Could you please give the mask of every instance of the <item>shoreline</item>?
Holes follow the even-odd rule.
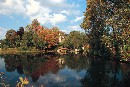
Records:
[[[2,49],[0,47],[0,54],[13,54],[26,53],[58,53],[54,50],[36,50],[38,49],[26,50],[27,51],[16,49],[18,48],[14,48]]]
[[[0,47],[0,55],[4,54],[2,55],[11,54],[18,54],[22,53],[20,54],[25,53],[32,53],[30,54],[35,53],[56,53],[57,55],[57,53],[61,55],[64,55],[64,52],[63,54],[61,53],[56,52],[58,51],[52,50],[47,50],[49,51],[41,50],[34,49],[30,50],[25,50],[27,51],[16,49],[18,48],[14,48],[2,49]],[[128,60],[127,60],[122,59],[117,62],[121,62],[124,63],[125,62],[130,63],[130,61]],[[116,61],[112,59],[111,61]],[[67,54],[66,52],[65,54]]]
[[[24,50],[19,50],[16,48],[5,49],[1,49],[0,47],[0,54],[11,54],[24,53],[44,53],[43,49],[42,51],[36,50],[30,50],[22,51]]]

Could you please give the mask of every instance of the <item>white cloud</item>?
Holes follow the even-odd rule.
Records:
[[[24,6],[23,8],[23,3],[25,3],[21,0],[3,0],[5,1],[0,1],[0,14],[8,15],[16,13],[14,14],[23,14],[25,10]]]
[[[30,19],[30,23],[33,19],[38,19],[38,21],[42,24],[54,25],[58,25],[58,23],[64,22],[70,19],[75,16],[79,16],[80,12],[81,14],[80,10],[77,9],[78,4],[68,2],[67,0],[2,0],[2,1],[0,0],[0,14],[7,15],[11,17],[13,20],[13,16],[14,14],[17,15],[21,15],[25,18],[29,18]],[[78,17],[76,17],[78,18],[74,20],[77,21],[78,21],[82,18]]]
[[[51,2],[56,3],[61,3],[65,1],[63,0],[50,0]]]
[[[69,16],[72,15],[76,16],[80,15],[80,11],[78,10],[69,9],[67,10],[61,10],[60,13],[65,14]]]
[[[67,3],[67,0],[36,0],[41,3],[41,7],[42,6],[48,7],[52,9],[57,9],[55,8],[59,9],[63,9],[64,8],[69,9],[75,7],[75,4],[71,4]],[[44,4],[43,5],[43,3],[44,3]]]
[[[65,15],[67,14],[69,15],[71,11],[69,10],[63,10],[66,9],[74,7],[74,5],[69,4],[64,0],[54,0],[56,1],[52,0],[29,0],[25,1],[21,0],[3,0],[5,1],[0,1],[0,14],[8,15],[9,16],[13,14],[23,15],[25,17],[29,17],[31,21],[34,19],[38,19],[38,21],[42,23],[42,24],[47,23],[54,25],[60,22],[63,22],[68,19],[67,18]]]
[[[70,22],[73,23],[77,22],[83,19],[85,17],[83,16],[79,17],[77,17],[73,20]]]
[[[39,15],[31,16],[30,18],[31,20],[36,19],[41,23],[44,24],[44,23],[48,23],[54,25],[55,25],[60,22],[63,22],[67,20],[66,16],[62,14],[56,14],[50,15],[49,13],[47,14],[48,13],[45,14],[41,12],[42,13],[37,14]]]
[[[66,68],[60,70],[55,74],[49,73],[43,76],[41,76],[37,82],[39,84],[44,84],[44,86],[48,86],[48,87],[53,85],[54,83],[54,85],[57,84],[59,84],[56,86],[65,87],[63,86],[68,87],[68,86],[73,87],[71,86],[78,87],[76,86],[80,87],[81,85],[80,81],[78,81],[82,79],[82,76],[79,75],[80,72],[78,73],[73,70]],[[69,79],[74,79],[72,80],[67,80]],[[48,84],[48,83],[52,83],[53,84]]]
[[[51,23],[54,25],[57,23],[66,21],[67,20],[65,15],[59,14],[53,14],[52,18],[51,19]]]
[[[70,15],[70,12],[66,10],[62,10],[60,13],[68,15]]]
[[[68,29],[72,31],[75,31],[73,30],[77,31],[81,31],[82,30],[80,26],[79,25],[75,25],[73,26],[68,26]]]
[[[62,30],[60,31],[67,33],[65,34],[69,34],[71,32],[67,30]]]
[[[81,20],[85,17],[83,16],[79,17],[75,17],[77,18],[73,21],[76,22]]]
[[[38,13],[38,12],[40,9],[39,3],[33,0],[31,0],[28,2],[30,3],[26,5],[27,15],[30,15],[28,16],[33,15],[37,13]]]
[[[8,30],[1,27],[0,28],[0,39],[6,38],[5,37],[5,35],[7,31]]]
[[[72,31],[79,31],[84,32],[83,28],[82,30],[81,27],[78,25],[69,25],[71,26],[67,26],[63,29],[60,30],[64,32],[67,34],[68,34]]]

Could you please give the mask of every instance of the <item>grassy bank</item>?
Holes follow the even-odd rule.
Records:
[[[36,49],[26,50],[20,50],[16,48],[12,48],[2,49],[0,47],[0,54],[10,54],[23,53],[36,53],[43,52],[45,51],[40,51]]]

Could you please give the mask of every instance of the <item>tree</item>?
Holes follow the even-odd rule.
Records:
[[[84,15],[85,16],[83,22],[82,24],[81,22],[81,28],[83,28],[85,30],[86,34],[88,37],[88,42],[90,46],[90,50],[89,48],[90,52],[89,50],[91,56],[94,57],[106,57],[106,54],[109,54],[109,52],[102,40],[103,35],[107,34],[106,33],[106,28],[105,30],[106,24],[106,22],[105,21],[107,17],[106,16],[106,12],[105,12],[107,7],[105,5],[104,0],[87,0],[87,7],[86,11]]]
[[[8,46],[7,39],[3,39],[1,42],[1,48],[4,49],[8,48]]]
[[[112,28],[112,34],[111,36],[113,49],[115,50],[115,54],[114,54],[118,60],[119,59],[120,59],[122,55],[125,59],[127,59],[129,58],[129,54],[128,56],[130,49],[128,45],[129,43],[130,45],[130,38],[129,40],[130,35],[129,37],[130,33],[130,21],[129,23],[130,18],[129,13],[130,15],[130,5],[129,7],[130,1],[128,0],[110,0],[108,4],[108,9],[112,11],[110,12],[114,13],[111,15],[107,15],[109,19],[105,21],[108,23],[106,24],[109,24]]]
[[[6,36],[6,40],[8,44],[6,44],[10,47],[15,47],[16,43],[17,36],[17,32],[15,30],[11,29],[12,30],[7,31]]]
[[[24,33],[24,28],[22,27],[21,26],[17,32],[17,36],[18,34],[20,38],[21,41],[22,39],[22,37]]]
[[[33,30],[36,31],[40,29],[41,29],[40,23],[39,23],[37,19],[35,19],[33,20],[31,25]]]
[[[129,36],[130,28],[129,30],[130,21],[129,23],[130,18],[129,13],[130,15],[130,10],[129,6],[130,2],[129,0],[94,0],[87,0],[87,7],[86,11],[84,15],[85,17],[82,24],[81,23],[81,27],[85,29],[87,36],[88,34],[89,39],[89,43],[91,48],[89,49],[92,51],[90,51],[92,55],[102,56],[103,55],[110,51],[111,50],[116,52],[112,54],[117,58],[115,59],[120,59],[122,52],[121,52],[126,43],[124,42],[128,42],[129,44]],[[106,31],[107,28],[109,28],[109,31]],[[127,47],[128,49],[128,46]]]
[[[45,40],[46,46],[47,48],[51,48],[58,45],[59,41],[59,32],[60,32],[58,28],[55,28],[49,29],[42,27],[44,28],[40,29],[37,33],[39,35],[39,39],[40,37],[44,42]]]
[[[44,40],[39,36],[37,35],[39,34],[34,34],[33,37],[34,47],[35,45],[36,49],[44,50],[42,49],[46,48],[46,41]]]
[[[73,49],[77,49],[83,47],[86,43],[87,45],[87,38],[85,34],[85,33],[77,31],[71,31],[66,37],[64,42],[62,43],[64,47],[65,47]]]
[[[24,32],[24,34],[22,38],[21,43],[20,45],[21,49],[26,50],[29,48],[32,48],[34,46],[33,37],[33,32]]]
[[[40,30],[41,28],[42,30],[42,26],[40,26],[40,24],[37,19],[34,19],[31,24],[27,25],[25,29],[25,31],[29,31],[27,32],[31,31],[36,32]]]
[[[42,34],[41,36],[41,33],[44,27],[39,25],[41,24],[36,20],[38,19],[34,19],[30,25],[27,25],[25,31],[28,32],[29,35],[33,35],[29,38],[27,38],[31,40],[28,40],[29,42],[30,43],[30,42],[33,43],[34,46],[38,49],[44,49],[45,47],[45,43],[46,43],[44,39],[42,38],[44,38]],[[25,34],[25,36],[26,36],[26,35]],[[27,42],[27,43],[28,43],[28,42]]]

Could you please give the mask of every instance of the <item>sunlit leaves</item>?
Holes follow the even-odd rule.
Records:
[[[120,51],[126,51],[122,49],[124,49],[124,45],[129,44],[129,38],[130,26],[129,28],[130,22],[130,18],[129,14],[130,14],[129,0],[87,0],[87,8],[85,14],[84,12],[84,17],[85,15],[82,25],[81,23],[81,28],[85,29],[87,36],[88,34],[89,39],[89,43],[93,52],[96,53],[98,52],[94,52],[102,49],[104,48],[99,49],[100,45],[102,48],[101,44],[103,44],[108,48],[112,50],[110,51],[117,51],[114,53],[113,54],[117,56],[117,55],[120,56]],[[108,26],[108,28],[112,28],[108,31],[106,31],[106,27]],[[98,45],[98,47],[96,46],[94,45]],[[128,49],[127,52],[129,52]]]
[[[30,39],[32,37],[32,39],[28,41],[33,41],[35,46],[37,47],[35,48],[45,49],[46,48],[50,48],[54,46],[57,46],[59,43],[59,33],[63,33],[56,27],[51,28],[53,29],[49,29],[45,27],[40,25],[40,23],[36,20],[38,19],[34,19],[32,22],[32,24],[26,26],[26,31],[29,32],[27,33],[32,32],[32,36],[30,36]]]

